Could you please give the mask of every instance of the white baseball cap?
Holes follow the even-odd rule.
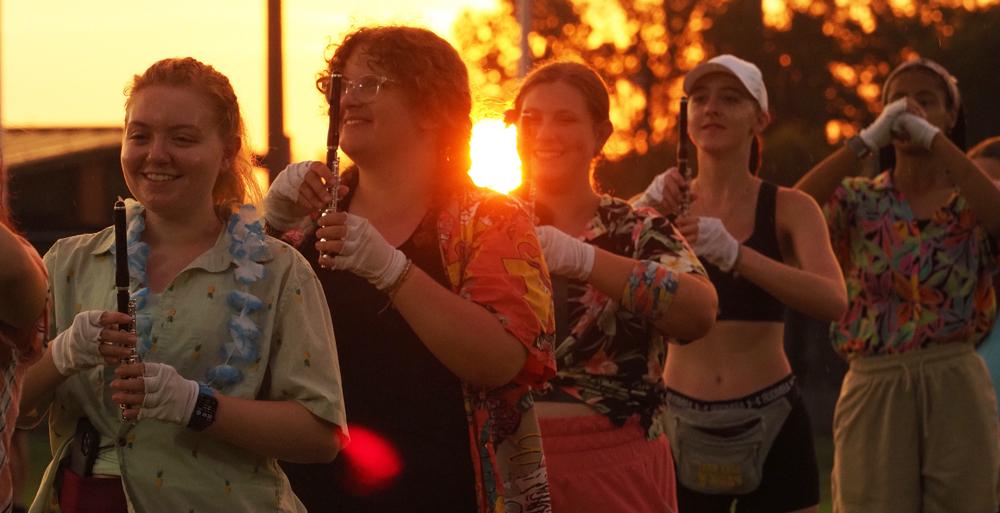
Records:
[[[729,54],[723,54],[701,63],[685,75],[683,86],[685,94],[689,94],[695,83],[707,74],[720,72],[729,74],[737,78],[743,85],[749,93],[757,102],[763,112],[768,113],[768,95],[759,68],[752,63],[741,59]]]

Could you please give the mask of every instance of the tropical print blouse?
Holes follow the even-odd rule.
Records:
[[[540,432],[530,390],[543,383],[555,373],[551,284],[531,219],[516,201],[483,189],[469,189],[456,201],[439,211],[438,226],[443,263],[454,292],[482,306],[496,316],[504,328],[521,342],[528,351],[526,361],[518,376],[509,385],[490,390],[464,386],[474,466],[481,512],[549,511],[546,470],[541,450]]]
[[[568,321],[568,334],[558,342],[556,352],[558,372],[541,398],[548,401],[579,401],[587,404],[621,427],[630,416],[638,414],[650,439],[660,435],[659,423],[654,421],[663,404],[662,372],[666,354],[665,339],[648,318],[620,308],[618,303],[585,282],[569,280],[567,285]],[[633,209],[626,201],[603,195],[596,214],[583,234],[581,239],[612,253],[640,260],[654,260],[674,273],[707,274],[693,251],[669,221],[650,208]]]
[[[13,505],[13,488],[10,461],[12,437],[19,412],[19,403],[25,370],[40,356],[40,351],[48,330],[48,312],[47,307],[39,316],[34,326],[24,329],[17,329],[0,321],[0,348],[10,355],[9,361],[0,363],[0,421],[2,425],[0,429],[0,511],[10,511]],[[33,257],[40,269],[44,270],[44,266],[36,251],[25,239],[17,237],[26,252]]]
[[[900,353],[950,343],[978,343],[989,330],[996,315],[994,279],[998,269],[997,243],[981,226],[964,198],[957,193],[928,220],[916,219],[905,196],[894,187],[891,173],[885,172],[871,179],[860,177],[844,179],[824,208],[835,252],[846,277],[849,307],[840,320],[831,325],[831,337],[835,349],[846,358]]]
[[[551,282],[531,220],[520,203],[515,200],[490,191],[469,186],[436,207],[436,229],[443,265],[453,292],[483,307],[497,318],[503,327],[527,349],[526,363],[512,382],[498,388],[486,389],[463,384],[471,454],[474,469],[479,513],[550,512],[547,476],[531,388],[540,386],[555,373],[554,348],[554,321],[551,296]],[[286,241],[299,242],[306,240],[304,234],[292,232],[282,236]],[[348,171],[341,181],[354,188],[358,175]]]

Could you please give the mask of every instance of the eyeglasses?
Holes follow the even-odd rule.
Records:
[[[343,79],[341,87],[341,98],[352,92],[356,99],[364,104],[373,101],[378,95],[384,84],[395,81],[385,76],[377,75],[366,75],[356,80]]]

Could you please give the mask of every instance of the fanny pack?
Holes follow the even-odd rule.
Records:
[[[677,469],[677,479],[688,489],[707,494],[747,494],[756,489],[761,481],[764,462],[769,451],[792,407],[789,398],[782,396],[759,408],[733,408],[704,411],[669,405],[664,414],[665,430],[670,443]]]

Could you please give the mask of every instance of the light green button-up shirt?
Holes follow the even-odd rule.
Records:
[[[175,424],[145,418],[133,426],[123,424],[107,383],[113,378],[113,367],[100,366],[71,376],[56,390],[50,409],[50,440],[55,456],[73,435],[78,418],[86,415],[105,439],[113,439],[125,490],[133,509],[142,512],[224,512],[248,511],[305,512],[275,459],[261,456]],[[251,284],[248,291],[262,300],[266,306],[250,315],[261,330],[258,361],[242,369],[245,379],[219,393],[246,399],[298,402],[315,415],[340,427],[346,435],[346,421],[338,361],[328,306],[316,276],[304,258],[290,246],[270,237],[265,240],[271,256],[264,261],[265,277]],[[222,345],[231,340],[227,324],[233,312],[226,299],[237,286],[233,273],[235,265],[229,251],[231,237],[224,229],[215,245],[185,268],[161,294],[158,301],[145,308],[152,317],[152,346],[143,360],[171,364],[183,376],[203,383],[207,371],[220,363]],[[59,240],[44,257],[51,281],[52,305],[50,336],[67,329],[78,311],[115,309],[113,227],[97,233]],[[56,470],[53,462],[42,486],[50,486]],[[140,287],[133,278],[131,290]]]

